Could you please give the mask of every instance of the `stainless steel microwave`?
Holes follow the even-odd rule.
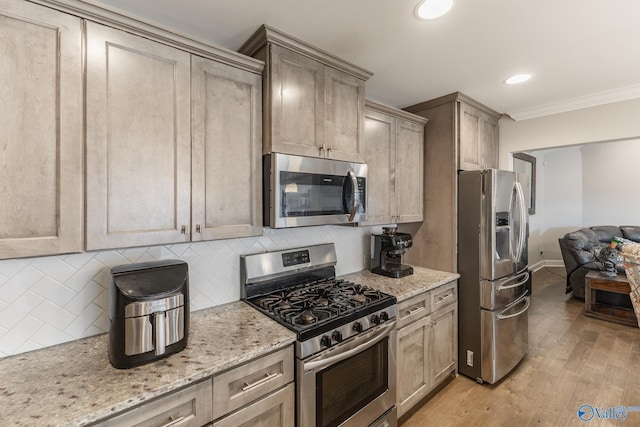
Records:
[[[264,155],[264,208],[263,213],[264,225],[277,228],[333,224],[346,224],[366,221],[367,194],[367,165],[329,159],[307,157],[277,153],[272,153]]]

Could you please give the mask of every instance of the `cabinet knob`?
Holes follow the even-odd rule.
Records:
[[[195,229],[196,233],[201,233],[201,226],[200,224],[196,224],[196,225]]]
[[[187,232],[187,227],[186,225],[182,225],[181,228],[181,234],[186,234]]]

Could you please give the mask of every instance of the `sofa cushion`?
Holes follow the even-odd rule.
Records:
[[[620,228],[622,232],[622,237],[636,242],[640,242],[640,227],[638,226],[621,226]]]
[[[614,236],[623,237],[622,232],[619,227],[615,226],[594,226],[590,228],[597,234],[598,240],[604,244],[608,245],[611,241]]]
[[[573,232],[567,233],[564,237],[568,248],[575,258],[578,264],[581,265],[590,262],[596,261],[595,256],[592,250],[601,246],[596,232],[588,228],[586,228]]]

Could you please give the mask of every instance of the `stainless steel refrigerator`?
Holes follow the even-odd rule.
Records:
[[[480,382],[495,383],[506,375],[523,359],[528,347],[528,310],[530,306],[528,260],[528,219],[527,208],[521,183],[525,181],[526,176],[507,171],[489,169],[480,171],[460,172],[458,179],[458,271],[461,276],[459,280],[459,372]]]

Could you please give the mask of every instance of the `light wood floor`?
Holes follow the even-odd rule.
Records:
[[[494,385],[481,385],[462,375],[458,376],[401,425],[405,427],[428,426],[596,426],[604,425],[627,426],[640,426],[640,412],[629,412],[624,423],[619,420],[606,420],[595,416],[587,423],[577,417],[578,408],[585,403],[599,409],[620,406],[640,406],[640,329],[591,318],[584,316],[584,302],[564,293],[565,281],[564,268],[546,268],[534,273],[531,307],[529,317],[529,351],[525,358],[505,379]]]

